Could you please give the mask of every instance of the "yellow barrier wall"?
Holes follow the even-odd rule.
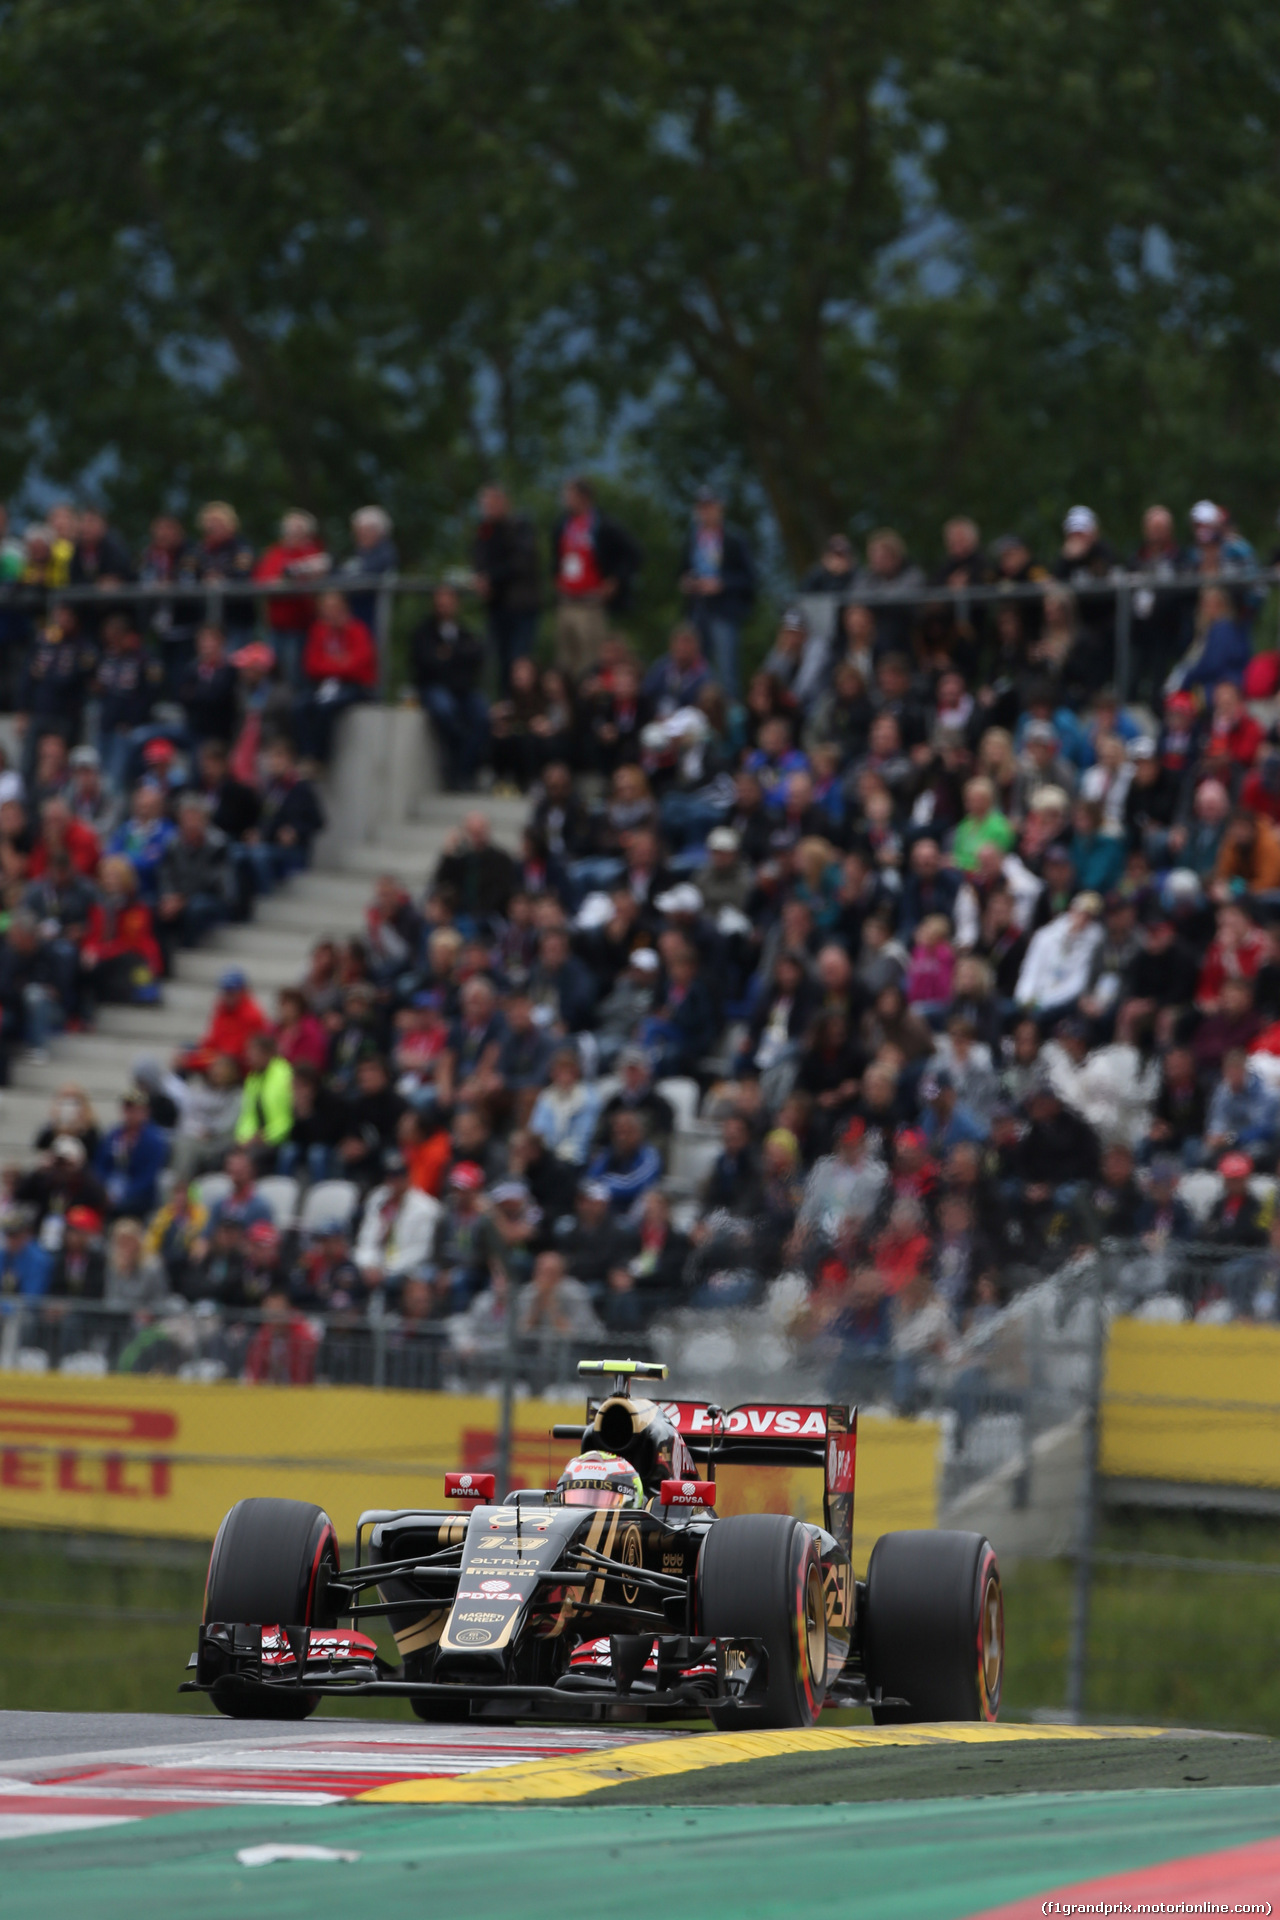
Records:
[[[441,1504],[446,1469],[491,1467],[496,1441],[497,1403],[490,1399],[341,1387],[298,1389],[114,1377],[93,1381],[0,1375],[0,1526],[45,1526],[209,1539],[236,1498],[272,1494],[318,1501],[331,1514],[343,1542],[353,1538],[356,1518],[364,1508]],[[890,1528],[934,1525],[936,1517],[937,1429],[927,1422],[863,1421],[858,1444],[855,1559],[862,1565],[877,1534]],[[552,1424],[583,1418],[579,1402],[520,1401],[516,1410],[513,1467],[517,1485],[552,1483],[571,1448],[548,1437]],[[821,1516],[821,1475],[770,1468],[726,1475],[722,1511],[774,1509]]]
[[[1160,1325],[1120,1319],[1113,1326],[1107,1352],[1100,1443],[1100,1464],[1104,1475],[1239,1486],[1280,1487],[1280,1328],[1251,1325],[1236,1326]]]

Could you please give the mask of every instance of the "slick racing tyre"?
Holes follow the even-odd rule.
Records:
[[[872,1706],[877,1724],[929,1721],[995,1721],[999,1711],[1004,1655],[1003,1601],[996,1554],[980,1534],[955,1531],[907,1531],[883,1535],[875,1545],[868,1570],[863,1635],[865,1672],[871,1694],[909,1702],[906,1706]]]
[[[818,1718],[825,1693],[826,1617],[821,1561],[809,1528],[788,1515],[752,1514],[716,1520],[703,1542],[698,1569],[698,1631],[717,1638],[747,1637],[763,1641],[767,1655],[767,1687],[762,1701],[721,1707],[710,1715],[717,1729],[810,1727]]]
[[[224,1518],[213,1545],[206,1584],[204,1622],[209,1623],[333,1627],[337,1618],[323,1603],[323,1569],[338,1570],[337,1538],[327,1514],[317,1506],[284,1498],[258,1498],[239,1501]],[[238,1718],[301,1720],[312,1714],[321,1697],[315,1692],[276,1689],[243,1680],[221,1679],[212,1688],[213,1703],[224,1714]]]

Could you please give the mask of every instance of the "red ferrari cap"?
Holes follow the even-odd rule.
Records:
[[[848,1122],[841,1135],[841,1144],[852,1144],[862,1139],[866,1132],[866,1122],[862,1117],[856,1116]]]
[[[103,1224],[102,1218],[97,1211],[87,1206],[80,1205],[69,1208],[66,1218],[66,1224],[71,1228],[91,1233],[99,1233]]]
[[[1247,1179],[1253,1173],[1253,1165],[1246,1154],[1239,1152],[1231,1152],[1224,1156],[1217,1169],[1224,1179],[1229,1180]]]
[[[142,759],[146,765],[169,765],[176,757],[176,750],[172,742],[165,738],[156,738],[147,743],[143,750]]]
[[[274,1249],[279,1244],[280,1236],[275,1226],[268,1221],[257,1221],[248,1228],[246,1239],[251,1246]]]

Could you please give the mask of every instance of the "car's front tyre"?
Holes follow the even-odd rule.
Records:
[[[811,1530],[789,1515],[757,1514],[725,1517],[710,1527],[697,1566],[699,1632],[721,1639],[749,1638],[764,1641],[768,1664],[765,1694],[759,1703],[726,1705],[712,1712],[713,1724],[721,1731],[811,1726],[817,1719],[824,1699],[826,1658],[826,1611],[820,1555]]]
[[[989,1542],[979,1533],[936,1530],[886,1534],[876,1542],[868,1569],[863,1634],[864,1669],[871,1694],[906,1701],[907,1706],[872,1706],[877,1724],[929,1721],[995,1721],[999,1711],[1004,1665],[1003,1601],[997,1558]]]
[[[204,1623],[333,1627],[337,1619],[325,1605],[326,1573],[338,1570],[337,1536],[327,1514],[316,1505],[277,1497],[240,1500],[226,1515],[215,1538],[206,1581]],[[215,1682],[211,1695],[218,1710],[231,1717],[298,1721],[311,1715],[321,1696],[304,1690],[277,1688],[229,1677]]]

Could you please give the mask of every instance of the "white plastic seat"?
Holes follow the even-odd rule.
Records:
[[[217,1204],[231,1192],[232,1184],[230,1176],[222,1172],[215,1172],[204,1175],[194,1183],[194,1192],[199,1201],[212,1213]]]
[[[656,1091],[664,1097],[674,1109],[676,1131],[687,1129],[697,1116],[700,1093],[697,1081],[689,1077],[677,1076],[664,1079],[656,1084]]]
[[[274,1224],[282,1232],[288,1230],[294,1223],[297,1213],[299,1193],[299,1182],[289,1175],[270,1175],[259,1179],[255,1188],[256,1195],[270,1207]]]
[[[327,1222],[340,1221],[344,1227],[349,1226],[355,1214],[360,1191],[354,1182],[338,1179],[317,1182],[308,1192],[303,1204],[299,1225],[303,1233],[314,1233]]]

